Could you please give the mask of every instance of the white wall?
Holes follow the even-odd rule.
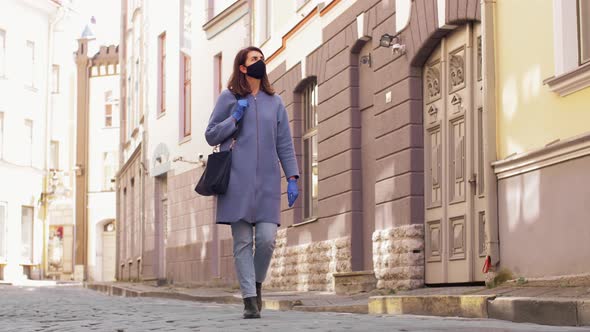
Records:
[[[5,280],[15,280],[22,276],[22,269],[18,264],[22,263],[21,257],[21,205],[34,206],[34,263],[40,263],[42,258],[42,238],[43,232],[39,200],[42,190],[43,170],[45,163],[46,120],[48,51],[48,31],[50,15],[55,12],[55,7],[48,2],[33,2],[14,0],[5,0],[0,3],[0,29],[6,30],[6,64],[7,72],[6,79],[0,79],[0,112],[4,112],[4,158],[0,162],[0,200],[7,203],[7,224],[8,234],[7,239],[8,265],[4,270]],[[26,55],[26,46],[27,40],[35,42],[35,76],[34,89],[26,88],[24,74],[30,63]],[[33,140],[33,154],[32,165],[22,165],[26,159],[23,146],[25,132],[25,119],[31,119],[34,125]]]
[[[103,156],[105,152],[115,152],[114,158],[118,162],[119,134],[119,127],[118,116],[119,110],[117,104],[113,105],[113,126],[109,128],[105,126],[105,95],[107,91],[112,91],[112,99],[119,100],[119,75],[115,76],[95,77],[90,79],[89,114],[89,158],[88,169],[89,181],[88,188],[89,192],[99,192],[104,190],[103,186],[104,178]],[[111,204],[115,206],[115,200]]]
[[[343,0],[323,16],[317,14],[308,21],[305,26],[287,40],[287,48],[267,65],[267,71],[272,71],[282,63],[285,62],[288,70],[301,61],[304,61],[306,56],[321,45],[322,37],[321,31],[357,1],[358,0]],[[282,38],[307,15],[315,8],[318,3],[322,1],[316,0],[311,0],[304,6],[297,10],[295,1],[291,1],[271,0],[272,24],[271,38],[261,47],[267,58],[277,51],[282,45]],[[332,1],[323,1],[327,5]]]

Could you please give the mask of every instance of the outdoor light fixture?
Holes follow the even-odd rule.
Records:
[[[380,39],[380,45],[381,47],[385,47],[387,48],[391,46],[394,38],[395,37],[386,33],[382,35]]]
[[[404,44],[403,46],[400,42],[400,37],[390,35],[386,33],[381,36],[380,41],[380,46],[383,47],[388,48],[392,48],[392,54],[405,54],[406,48]]]

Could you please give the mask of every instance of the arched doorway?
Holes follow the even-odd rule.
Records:
[[[481,44],[481,25],[474,22],[459,27],[442,39],[423,66],[424,175],[425,225],[425,282],[429,284],[483,281],[484,275],[481,270],[486,256],[486,241],[485,224],[486,220],[483,147],[484,141],[483,129],[484,125],[482,95],[483,86]]]
[[[99,257],[96,259],[100,259],[101,269],[100,268],[101,277],[100,281],[115,281],[116,269],[116,225],[114,220],[106,222],[102,225],[100,234],[101,240],[100,249],[101,249]]]

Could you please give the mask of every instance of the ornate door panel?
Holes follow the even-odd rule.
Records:
[[[477,200],[483,193],[483,184],[477,183],[478,174],[483,167],[480,162],[482,145],[481,126],[481,63],[477,45],[480,34],[479,24],[461,26],[443,39],[428,60],[423,70],[424,92],[425,207],[426,275],[426,283],[456,283],[483,280],[483,275],[475,272],[479,262],[481,233],[485,228],[481,225],[485,222],[484,199]]]

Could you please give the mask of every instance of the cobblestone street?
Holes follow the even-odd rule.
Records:
[[[263,319],[246,321],[241,318],[241,307],[236,305],[208,304],[184,301],[149,298],[133,298],[111,297],[79,287],[26,287],[0,286],[0,331],[126,331],[272,331],[430,331],[533,331],[537,332],[554,331],[590,331],[590,329],[557,327],[513,323],[493,320],[474,320],[409,316],[400,317],[388,316],[384,317],[364,315],[263,311]]]

